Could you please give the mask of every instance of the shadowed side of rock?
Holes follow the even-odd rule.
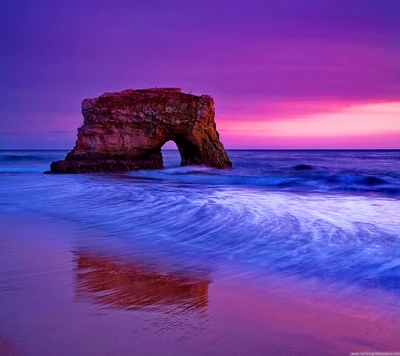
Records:
[[[175,141],[181,156],[181,165],[205,165],[217,168],[231,168],[232,164],[219,138],[214,119],[215,114],[213,98],[205,95],[199,96],[183,93],[177,88],[156,88],[143,90],[128,90],[117,93],[106,93],[95,99],[86,99],[82,102],[83,126],[78,129],[78,138],[74,149],[66,156],[65,160],[51,163],[51,173],[117,172],[144,169],[156,169],[163,168],[163,162],[161,148],[168,141]]]

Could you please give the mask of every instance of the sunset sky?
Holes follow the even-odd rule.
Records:
[[[100,96],[103,92],[154,87],[180,87],[186,92],[211,95],[216,101],[216,123],[226,148],[400,148],[400,0],[176,0],[55,1],[29,0],[4,1],[0,6],[0,38],[2,52],[0,58],[0,148],[72,148],[76,138],[76,129],[83,123],[79,105],[84,98]]]

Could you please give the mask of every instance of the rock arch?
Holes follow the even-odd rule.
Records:
[[[199,96],[183,93],[177,88],[157,88],[142,90],[128,90],[117,93],[106,93],[95,99],[86,99],[82,102],[83,126],[78,129],[78,138],[74,148],[63,161],[59,161],[51,163],[51,173],[105,172],[116,172],[143,169],[156,169],[163,168],[163,161],[161,149],[166,142],[171,140],[175,142],[181,155],[181,165],[205,165],[217,168],[231,168],[232,164],[219,138],[214,119],[214,100],[209,96],[205,95]]]

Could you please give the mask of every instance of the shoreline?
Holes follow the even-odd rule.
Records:
[[[322,290],[314,298],[306,299],[308,292],[285,287],[281,289],[275,285],[266,293],[250,283],[245,283],[235,276],[229,281],[203,276],[181,276],[157,271],[146,266],[103,256],[92,256],[84,251],[82,256],[69,244],[72,232],[48,223],[8,216],[0,220],[2,234],[0,258],[2,267],[0,274],[1,285],[0,334],[8,343],[11,355],[74,354],[87,355],[91,354],[104,355],[110,354],[127,355],[134,349],[140,354],[152,355],[219,354],[285,354],[307,355],[311,354],[344,355],[357,351],[386,351],[400,349],[400,324],[394,315],[384,310],[379,314],[364,303],[362,295],[359,300],[359,310],[344,305]],[[19,354],[13,351],[12,346],[18,347]]]

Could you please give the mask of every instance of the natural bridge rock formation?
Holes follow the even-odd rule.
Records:
[[[142,169],[157,169],[163,167],[161,148],[166,142],[171,140],[175,142],[181,155],[181,165],[205,165],[218,168],[231,168],[232,164],[219,138],[214,119],[214,103],[212,97],[204,95],[200,96],[183,93],[177,88],[157,88],[142,90],[127,90],[117,93],[106,93],[95,99],[86,99],[82,102],[83,126],[78,129],[78,137],[75,147],[66,157],[64,161],[59,161],[51,163],[51,173],[105,172],[119,172]]]

